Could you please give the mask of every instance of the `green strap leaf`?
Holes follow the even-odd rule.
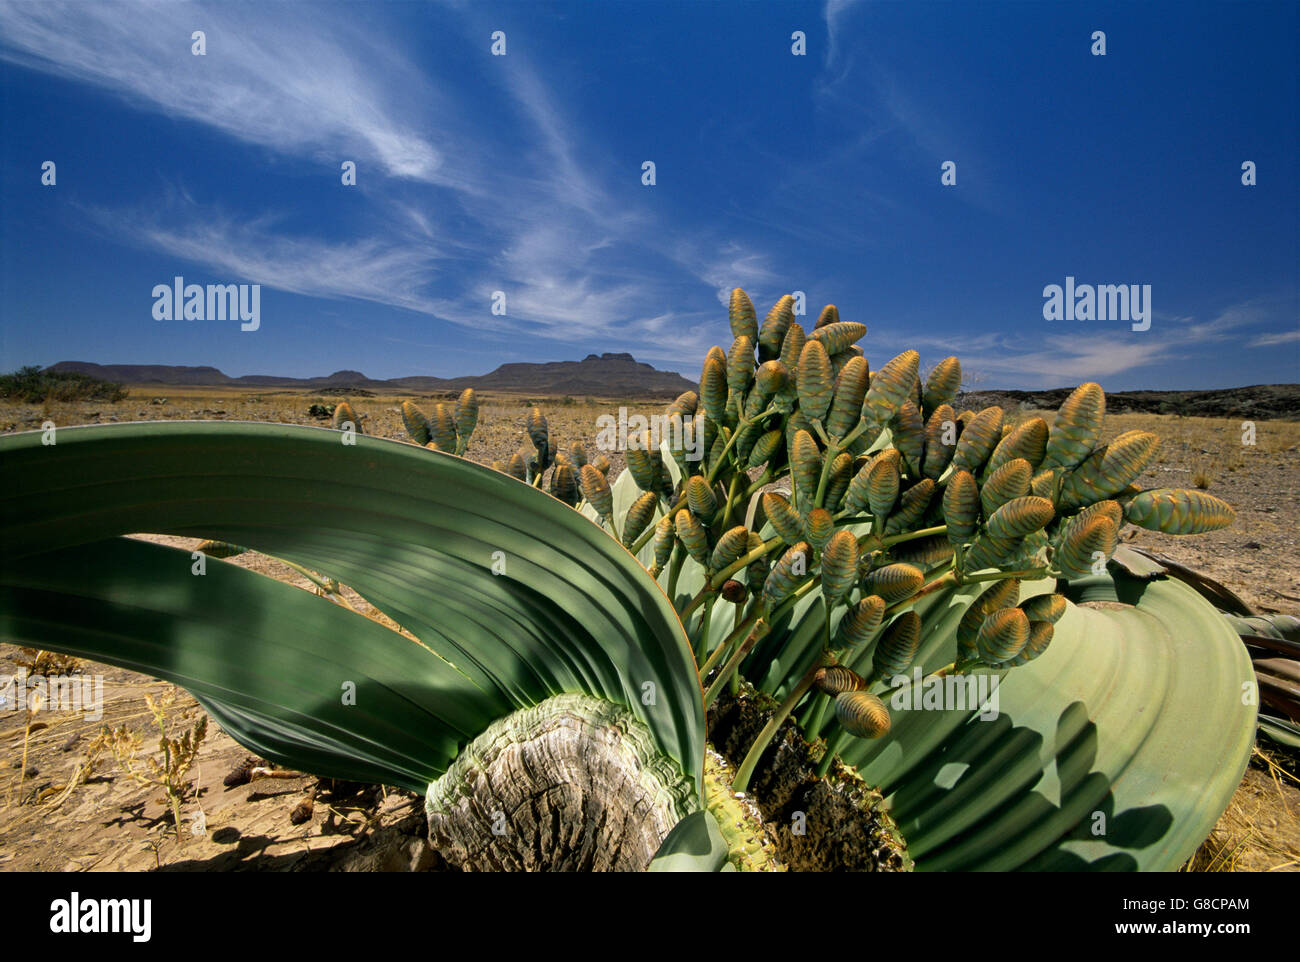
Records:
[[[699,783],[702,776],[704,719],[700,689],[683,629],[662,591],[611,536],[547,494],[462,458],[364,435],[345,445],[343,435],[326,429],[232,422],[171,422],[59,429],[56,445],[45,446],[36,432],[0,437],[0,525],[8,551],[0,562],[0,583],[21,587],[23,570],[45,556],[138,531],[223,540],[284,558],[348,584],[428,647],[415,646],[426,659],[450,666],[461,679],[456,697],[473,697],[477,720],[498,716],[566,691],[583,692],[626,706],[649,727],[662,751]],[[78,575],[61,571],[72,557],[64,553],[48,561],[45,601],[76,592]],[[319,640],[325,655],[350,668],[356,646],[342,629]],[[149,642],[173,646],[182,661],[189,656],[189,636],[164,622],[151,626]],[[85,656],[111,661],[122,639],[102,638]],[[192,600],[208,592],[194,586],[178,587],[177,576],[158,581]],[[317,684],[291,664],[282,680],[311,687]],[[140,666],[168,667],[157,649]],[[179,552],[174,561],[192,582],[187,554]],[[421,774],[445,766],[445,758],[431,756]],[[413,646],[410,640],[390,631],[389,645]],[[404,784],[412,772],[395,769],[389,781]],[[320,698],[337,699],[334,681]]]

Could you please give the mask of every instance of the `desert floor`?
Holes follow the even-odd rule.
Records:
[[[170,737],[181,737],[203,714],[191,697],[170,685],[112,667],[82,662],[81,671],[104,677],[102,719],[75,712],[0,712],[0,869],[66,871],[117,870],[412,870],[444,867],[425,840],[422,798],[400,790],[324,780],[290,773],[234,778],[251,756],[211,723],[187,776],[198,789],[183,802],[180,843],[161,789],[148,780],[148,759],[158,758],[159,729],[144,698],[169,699],[162,721]],[[1221,581],[1258,611],[1300,615],[1300,559],[1296,534],[1300,520],[1300,422],[1256,423],[1254,444],[1244,444],[1241,421],[1128,414],[1107,417],[1107,437],[1140,427],[1163,437],[1160,455],[1139,483],[1144,487],[1203,487],[1234,505],[1238,518],[1231,528],[1184,540],[1128,527],[1123,537]],[[38,429],[47,419],[59,426],[160,419],[233,419],[328,425],[308,413],[311,404],[333,405],[339,398],[297,393],[164,388],[136,387],[118,404],[0,405],[0,433]],[[1189,867],[1198,870],[1300,871],[1300,784],[1292,772],[1277,767],[1268,748],[1257,752],[1230,806]],[[485,397],[469,457],[488,464],[527,446],[523,421],[532,402],[542,407],[561,450],[582,439],[593,458],[600,415],[618,415],[619,400]],[[405,439],[396,396],[350,398],[369,434]],[[311,590],[309,582],[272,559],[252,554],[231,559]],[[25,656],[16,646],[0,645],[0,677],[17,673]],[[658,414],[664,401],[625,402],[630,413]],[[117,758],[99,735],[106,726],[124,735]],[[611,477],[622,470],[622,456],[610,451]],[[184,539],[158,538],[183,547],[198,543]],[[439,399],[415,398],[426,411]]]

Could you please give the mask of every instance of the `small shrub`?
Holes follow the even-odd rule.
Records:
[[[101,401],[115,403],[126,398],[128,393],[122,384],[103,380],[79,373],[44,370],[37,366],[27,366],[8,374],[0,375],[0,398],[29,403],[47,403],[53,401]]]

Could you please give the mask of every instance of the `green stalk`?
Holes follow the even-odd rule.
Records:
[[[710,583],[706,583],[681,612],[680,616],[684,622],[706,598],[710,597],[711,589]]]
[[[721,691],[723,685],[733,676],[738,676],[739,666],[753,648],[768,632],[768,624],[760,619],[752,630],[728,660],[705,693],[704,702],[706,711],[713,703]]]
[[[776,548],[784,544],[780,537],[774,537],[767,541],[759,548],[754,549],[714,576],[709,583],[709,587],[714,589],[720,588],[723,583],[733,575],[755,561],[769,553]]]
[[[669,581],[667,587],[667,594],[670,602],[675,606],[676,590],[679,576],[685,557],[685,546],[679,542],[674,547],[670,565]]]
[[[827,695],[819,699],[816,712],[810,722],[810,726],[805,729],[805,734],[814,740],[821,737],[821,732],[825,725],[826,715],[834,703],[834,697]]]
[[[733,477],[729,488],[727,500],[722,517],[721,528],[724,533],[727,529],[736,502],[736,498],[741,479],[745,475],[739,471]]]
[[[825,753],[816,770],[817,777],[822,778],[828,774],[832,763],[850,737],[848,732],[840,729],[828,740]]]
[[[890,536],[881,539],[884,546],[889,546],[933,535],[942,534],[947,532],[946,524]]]
[[[714,602],[717,596],[713,596],[705,606],[697,631],[696,640],[693,646],[693,652],[697,661],[703,654],[703,647],[707,642],[709,627],[714,608]],[[685,622],[685,615],[682,620]]]
[[[755,599],[751,614],[742,621],[714,650],[699,670],[699,675],[701,682],[706,678],[711,670],[737,640],[744,637],[745,633],[749,631],[759,619],[760,615],[757,599]]]

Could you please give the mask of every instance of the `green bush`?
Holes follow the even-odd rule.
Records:
[[[27,403],[41,403],[47,401],[103,401],[114,403],[125,399],[128,393],[122,384],[103,380],[79,373],[44,370],[36,366],[28,366],[7,374],[0,375],[0,398]]]

